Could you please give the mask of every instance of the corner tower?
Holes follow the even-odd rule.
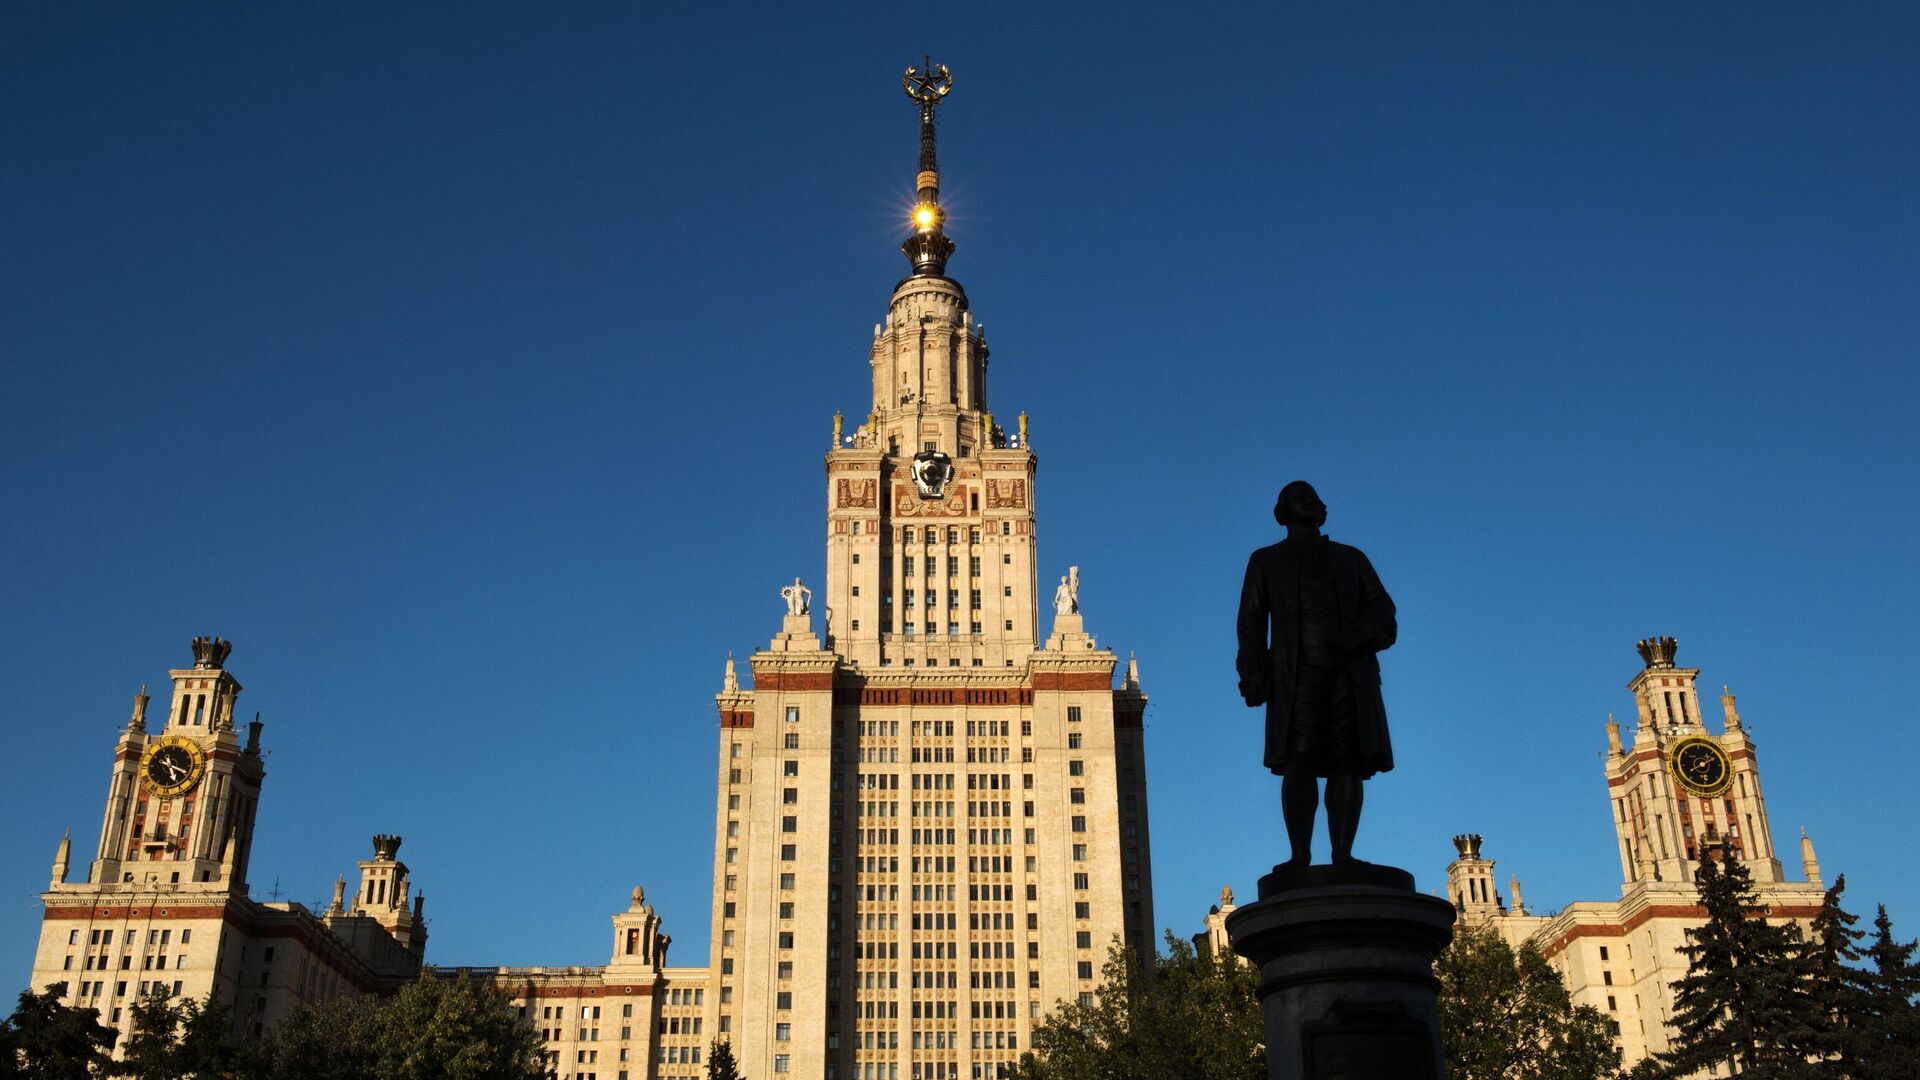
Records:
[[[1627,685],[1635,695],[1638,724],[1629,747],[1621,743],[1618,725],[1609,719],[1609,746],[1606,769],[1625,882],[1648,881],[1689,882],[1703,846],[1724,845],[1746,864],[1757,884],[1785,881],[1770,833],[1754,747],[1739,716],[1734,696],[1722,687],[1723,730],[1717,735],[1706,727],[1697,694],[1698,670],[1676,666],[1677,640],[1672,637],[1653,637],[1636,643],[1645,667]]]

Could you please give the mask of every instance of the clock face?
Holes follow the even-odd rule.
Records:
[[[1688,791],[1700,797],[1715,797],[1726,791],[1732,780],[1731,762],[1724,750],[1712,739],[1696,736],[1681,740],[1669,752],[1669,766],[1676,782]]]
[[[151,794],[161,798],[170,798],[186,794],[198,784],[204,769],[204,755],[197,744],[181,736],[170,736],[150,744],[143,756],[140,770],[142,783]]]

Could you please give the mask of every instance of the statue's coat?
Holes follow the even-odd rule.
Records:
[[[1265,764],[1274,773],[1284,773],[1294,699],[1297,653],[1298,541],[1285,540],[1251,553],[1236,621],[1239,643],[1237,665],[1243,694],[1251,701],[1266,700]],[[1380,683],[1380,670],[1376,654],[1390,647],[1397,638],[1396,608],[1366,556],[1357,548],[1324,539],[1327,546],[1326,570],[1337,602],[1330,639],[1341,654],[1357,707],[1356,747],[1364,776],[1393,769],[1393,757]]]

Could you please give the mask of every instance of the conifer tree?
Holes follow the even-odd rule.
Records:
[[[735,1060],[729,1040],[717,1039],[710,1044],[706,1072],[707,1080],[743,1080]]]
[[[1673,1075],[1704,1074],[1719,1066],[1750,1080],[1768,1080],[1800,1074],[1806,1066],[1805,1050],[1814,1040],[1818,1011],[1806,991],[1797,931],[1787,926],[1768,923],[1746,867],[1729,851],[1705,848],[1694,876],[1707,921],[1688,935],[1689,972],[1674,983],[1673,1046],[1660,1060]]]
[[[1802,1049],[1811,1061],[1832,1061],[1842,1055],[1851,1039],[1851,1031],[1865,1018],[1867,974],[1856,966],[1863,955],[1856,942],[1865,934],[1853,928],[1858,918],[1844,909],[1839,902],[1847,880],[1841,874],[1823,896],[1822,908],[1811,923],[1809,938],[1803,946],[1799,965],[1811,1011],[1812,1034]]]
[[[39,995],[28,991],[20,993],[17,1007],[12,1016],[0,1022],[0,1078],[28,1080],[85,1080],[98,1074],[109,1063],[116,1032],[100,1023],[98,1010],[65,1005],[62,1000],[67,984],[54,983]]]
[[[1851,1027],[1844,1053],[1852,1076],[1862,1080],[1894,1080],[1912,1076],[1915,1061],[1920,1059],[1920,1008],[1915,1005],[1920,993],[1920,964],[1915,963],[1916,942],[1896,943],[1884,905],[1878,906],[1873,941],[1862,954],[1873,963],[1864,980],[1862,1017]]]

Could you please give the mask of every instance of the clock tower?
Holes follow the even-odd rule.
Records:
[[[152,730],[145,687],[135,698],[134,711],[118,743],[97,853],[89,877],[94,883],[207,885],[224,892],[244,894],[255,816],[264,770],[259,748],[259,721],[250,722],[244,744],[234,729],[235,704],[242,687],[223,667],[232,643],[215,637],[193,638],[193,666],[170,671],[173,695],[157,730]]]
[[[1756,883],[1785,881],[1772,841],[1759,780],[1755,750],[1739,716],[1734,695],[1722,688],[1723,729],[1717,734],[1707,728],[1695,688],[1699,669],[1676,667],[1677,640],[1671,637],[1654,637],[1636,643],[1645,667],[1627,685],[1635,695],[1638,722],[1630,746],[1622,743],[1618,723],[1609,718],[1606,775],[1612,800],[1624,881],[1689,882],[1703,846],[1723,846],[1746,863]]]

